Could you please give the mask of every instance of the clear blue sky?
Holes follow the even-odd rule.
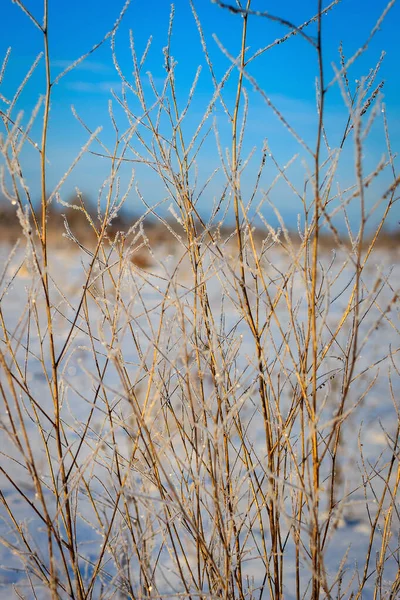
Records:
[[[49,192],[63,174],[87,139],[87,134],[71,114],[72,104],[91,129],[103,125],[102,139],[111,146],[114,136],[108,113],[109,89],[120,92],[121,86],[112,63],[110,45],[108,40],[98,51],[63,79],[53,90],[49,142]],[[267,53],[253,63],[250,70],[260,85],[306,142],[314,146],[316,125],[315,100],[316,53],[306,41],[297,36]],[[102,38],[115,21],[123,2],[100,0],[71,0],[67,2],[49,0],[50,50],[53,77]],[[177,0],[172,53],[177,62],[176,78],[180,103],[182,107],[198,65],[203,67],[194,101],[186,120],[186,133],[194,132],[212,92],[212,86],[188,0]],[[169,0],[133,0],[119,29],[116,40],[117,55],[126,76],[130,77],[129,29],[133,30],[138,51],[143,51],[149,35],[154,36],[145,71],[151,71],[159,88],[164,75],[162,49],[166,42],[170,5]],[[396,3],[366,52],[350,70],[351,85],[375,66],[382,50],[387,51],[379,79],[385,79],[383,92],[392,135],[393,150],[398,149],[400,140],[400,38],[399,34],[400,6]],[[339,64],[337,48],[341,39],[346,56],[353,54],[364,42],[386,4],[386,0],[343,0],[323,19],[326,75],[327,79],[333,74],[331,63]],[[18,6],[9,0],[2,0],[1,19],[0,57],[10,45],[12,52],[0,93],[9,98],[15,91],[42,47],[42,36]],[[253,146],[258,150],[243,179],[244,192],[251,189],[259,160],[263,140],[267,137],[272,151],[282,165],[301,149],[247,82],[250,104],[250,116],[244,143],[244,156]],[[229,62],[211,36],[216,34],[229,52],[237,53],[240,45],[241,18],[231,14],[207,0],[195,0],[218,79],[222,76]],[[76,168],[62,189],[62,197],[66,200],[76,186],[94,199],[102,181],[107,175],[107,161],[88,156]],[[285,2],[254,0],[252,8],[269,11],[299,25],[316,12],[317,0],[289,0]],[[249,23],[248,47],[250,53],[282,36],[288,30],[265,19],[251,17]],[[331,145],[338,146],[346,120],[346,110],[339,90],[332,90],[327,97],[327,124]],[[23,109],[25,123],[43,88],[44,70],[42,63],[22,93],[13,114]],[[270,198],[292,223],[301,209],[299,202],[285,184],[279,184]],[[381,119],[373,128],[365,150],[365,172],[371,171],[385,150]],[[137,169],[137,182],[150,205],[166,195],[151,170]],[[218,166],[218,155],[211,135],[198,159],[200,183]],[[38,194],[38,158],[28,149],[23,156],[26,178],[34,197]],[[221,174],[199,200],[199,211],[208,214],[214,197],[219,195],[223,178]],[[353,148],[350,142],[340,173],[343,187],[353,182]],[[218,107],[217,116],[223,147],[229,144],[229,124]],[[300,187],[304,176],[302,160],[306,156],[303,152],[289,173]],[[25,5],[41,23],[43,11],[42,0],[26,0]],[[233,106],[236,72],[225,90],[226,103]],[[277,173],[274,166],[268,164],[261,187],[266,189]],[[143,210],[133,191],[126,206],[137,213]],[[384,175],[372,192],[378,194],[391,179]],[[39,141],[40,115],[31,137]],[[117,111],[121,131],[128,125],[123,115]],[[129,179],[130,168],[127,164],[122,173],[123,184]],[[399,214],[397,208],[391,219],[391,224],[397,223]],[[349,210],[356,220],[357,210],[355,206]],[[307,31],[315,35],[315,26]],[[7,108],[0,100],[0,109]],[[149,83],[145,90],[151,95]]]

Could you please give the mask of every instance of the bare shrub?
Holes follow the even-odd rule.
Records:
[[[206,107],[195,128],[186,126],[200,77],[198,70],[184,104],[172,48],[173,8],[164,55],[165,79],[160,83],[144,73],[152,41],[139,56],[130,32],[131,74],[124,75],[114,41],[128,2],[112,30],[83,59],[108,39],[123,91],[113,94],[110,116],[115,136],[114,148],[107,148],[99,128],[94,131],[75,113],[88,135],[87,143],[54,190],[48,190],[47,136],[53,86],[80,61],[52,80],[46,0],[43,26],[20,0],[18,4],[43,36],[44,50],[10,100],[2,96],[2,192],[16,210],[22,235],[11,251],[1,247],[4,265],[0,280],[1,492],[3,589],[23,598],[297,598],[397,598],[400,590],[398,525],[399,441],[398,291],[395,275],[376,244],[395,201],[399,182],[378,78],[381,61],[353,86],[347,75],[369,43],[348,59],[340,47],[339,66],[329,76],[323,64],[324,26],[337,1],[325,8],[317,1],[316,15],[300,26],[245,4],[216,3],[241,19],[242,31],[235,57],[217,39],[211,51],[194,4],[190,2],[212,87]],[[318,68],[316,138],[312,146],[295,130],[254,77],[250,65],[274,47],[300,36],[313,47]],[[242,144],[252,118],[247,86],[253,90],[297,142],[306,166],[302,184],[291,181],[289,165],[281,165],[267,143],[246,158]],[[63,199],[63,184],[87,151],[108,161],[109,174],[99,194],[97,211],[91,210],[79,192],[72,204]],[[280,228],[273,228],[264,215],[274,187],[285,182],[297,197],[298,232],[288,231],[278,206],[273,207]],[[45,62],[45,92],[26,124],[16,109],[17,100],[40,59]],[[120,173],[125,166],[147,168],[163,185],[169,217],[148,196],[133,172],[127,188],[121,190]],[[326,115],[326,96],[339,87],[348,111],[339,147],[331,147]],[[251,55],[246,40],[253,19],[278,22],[288,31],[282,38]],[[373,123],[381,121],[386,138],[386,155],[372,172],[364,172],[363,149]],[[28,144],[35,149],[41,173],[41,207],[36,207],[25,179],[22,149]],[[50,207],[57,201],[65,212],[64,235],[71,251],[56,250],[48,236]],[[143,214],[124,231],[117,231],[118,215],[134,193],[143,203]],[[343,190],[338,181],[343,148],[350,144],[355,148],[354,183]],[[205,146],[213,138],[221,161],[203,182],[196,173]],[[199,204],[217,175],[222,177],[222,190],[207,219]],[[227,71],[218,77],[211,57],[216,49],[229,59]],[[258,160],[258,167],[250,193],[242,186],[243,173]],[[347,216],[350,203],[359,205],[360,223],[354,231]],[[365,196],[375,182],[381,193],[372,209]],[[40,115],[43,120],[41,139],[36,142],[31,130]],[[275,176],[266,190],[260,183],[268,168]],[[389,2],[367,41],[375,35],[393,2]],[[225,88],[235,82],[234,98]],[[390,174],[390,183],[382,183],[381,174]],[[0,78],[9,66],[7,52]],[[227,121],[230,147],[225,149]],[[376,223],[371,236],[367,230],[370,222]],[[224,118],[225,135],[217,126]],[[158,225],[145,225],[150,216]]]

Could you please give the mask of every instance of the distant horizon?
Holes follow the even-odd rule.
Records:
[[[157,214],[150,212],[144,217],[144,223],[158,224],[162,227],[162,221],[156,216],[158,215],[170,225],[179,224],[169,209],[160,205],[157,208]],[[122,223],[122,227],[126,227],[132,224],[134,220],[142,220],[145,211],[136,210],[127,203],[117,214]],[[382,234],[387,235],[396,239],[400,236],[400,223],[393,219],[386,219],[382,229]],[[54,214],[71,216],[75,212],[55,201],[49,205],[49,218],[48,225],[51,230],[51,219]],[[5,197],[0,194],[0,229],[2,224],[1,220],[2,214],[14,214],[17,207],[12,205]],[[235,230],[235,219],[233,213],[228,213],[222,224],[216,219],[212,227],[220,226],[222,230]],[[281,230],[280,222],[271,208],[269,214],[263,213],[266,222],[276,230]],[[82,196],[89,213],[92,217],[97,214],[97,201],[86,195]],[[285,227],[289,234],[298,234],[298,223],[294,219],[286,218],[284,222]],[[257,233],[265,229],[265,236],[269,235],[264,225],[257,216],[253,221],[254,213],[250,213],[249,218]],[[346,225],[340,220],[336,222],[339,234],[347,234]],[[371,235],[375,235],[375,228],[370,224],[365,228],[366,239],[370,239]],[[325,222],[320,234],[330,237],[334,235]],[[205,223],[210,215],[205,211],[199,210],[198,214]],[[33,205],[40,215],[41,208],[39,199]],[[69,203],[77,199],[72,195],[65,200]],[[17,215],[15,213],[15,223],[19,226]],[[324,223],[323,216],[320,223]]]

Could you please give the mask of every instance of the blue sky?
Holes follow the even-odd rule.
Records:
[[[108,112],[111,87],[118,95],[122,87],[112,62],[110,44],[108,40],[102,47],[54,87],[50,115],[48,186],[51,192],[89,136],[72,115],[71,104],[91,129],[102,126],[101,140],[112,146],[114,135]],[[317,118],[315,108],[316,51],[298,35],[273,49],[252,63],[249,71],[291,124],[310,145],[314,147]],[[67,66],[101,39],[115,21],[123,2],[99,0],[72,0],[65,2],[49,0],[50,52],[53,78]],[[177,62],[176,77],[179,104],[183,107],[198,65],[203,65],[194,99],[185,121],[184,131],[188,135],[195,130],[213,92],[211,81],[188,0],[176,0],[175,5],[175,21],[172,42],[172,54]],[[261,148],[266,138],[275,157],[284,166],[296,152],[301,154],[287,173],[302,190],[305,168],[312,163],[247,81],[249,96],[249,119],[243,147],[243,157],[255,148],[254,156],[242,178],[244,195],[250,194],[260,159]],[[133,30],[137,52],[142,53],[150,34],[153,40],[144,72],[150,70],[159,89],[164,75],[162,49],[166,42],[170,8],[169,0],[133,0],[117,33],[116,50],[121,67],[129,80],[132,71],[129,44],[129,30]],[[400,6],[396,3],[366,51],[351,68],[349,76],[352,85],[374,67],[383,49],[386,54],[378,80],[385,79],[383,93],[392,136],[392,147],[395,152],[400,143],[400,79],[398,75],[400,60],[400,42],[399,38]],[[339,64],[337,48],[342,39],[345,55],[350,57],[364,42],[386,4],[386,0],[342,0],[323,20],[326,79],[333,75],[331,63]],[[0,57],[11,45],[12,51],[0,93],[7,98],[11,97],[42,47],[42,35],[12,0],[2,0],[2,34],[0,40]],[[222,77],[229,63],[212,37],[214,33],[229,52],[236,55],[240,46],[241,18],[227,12],[208,0],[194,0],[218,77]],[[66,201],[76,186],[94,200],[102,182],[108,174],[108,161],[87,155],[75,169],[60,191]],[[316,13],[317,0],[284,2],[253,0],[253,9],[268,10],[299,25]],[[262,18],[253,17],[249,19],[248,55],[288,32],[283,26]],[[331,146],[338,146],[346,120],[346,107],[337,87],[327,94],[326,120]],[[25,123],[43,90],[44,70],[42,61],[21,95],[13,114],[23,109]],[[289,187],[281,181],[271,193],[270,198],[292,226],[302,207]],[[372,170],[385,150],[382,122],[381,117],[373,127],[364,152],[365,173]],[[167,195],[151,169],[137,168],[137,182],[148,203],[153,204]],[[218,165],[215,137],[210,135],[198,157],[199,189],[201,184]],[[27,182],[34,197],[38,194],[38,154],[27,148],[22,157]],[[224,178],[221,172],[201,197],[198,206],[200,212],[207,216],[214,199],[221,193]],[[351,142],[344,151],[340,175],[342,189],[354,182],[353,147]],[[215,112],[223,148],[229,146],[229,123],[219,105]],[[266,190],[278,172],[268,159],[260,189]],[[228,106],[233,106],[237,72],[223,89]],[[43,8],[41,0],[26,0],[25,5],[38,20],[42,20]],[[144,211],[134,190],[126,202],[127,209],[139,213]],[[371,203],[391,180],[384,174],[370,193]],[[122,189],[130,177],[131,166],[126,164],[121,172]],[[128,126],[124,114],[115,109],[121,131]],[[40,113],[31,136],[39,142]],[[349,210],[355,222],[359,211],[354,202]],[[397,224],[399,212],[396,207],[389,224]],[[151,100],[151,88],[144,73],[145,90]],[[309,27],[308,34],[315,35],[315,27]],[[95,143],[92,150],[101,150]]]

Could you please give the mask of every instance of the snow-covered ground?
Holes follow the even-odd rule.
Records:
[[[349,578],[356,567],[362,570],[371,528],[369,519],[374,513],[373,499],[365,500],[361,474],[360,445],[366,465],[389,462],[398,416],[390,392],[397,403],[400,396],[400,380],[393,365],[398,366],[400,302],[393,299],[400,281],[398,254],[381,250],[373,253],[362,275],[364,288],[375,294],[380,293],[361,323],[359,345],[364,345],[356,364],[349,407],[361,400],[346,422],[342,432],[340,460],[340,487],[347,500],[340,505],[340,517],[325,556],[327,570],[333,577],[347,551],[346,565]],[[108,288],[109,304],[101,299],[101,276],[96,281],[99,292],[88,304],[93,347],[83,315],[78,320],[68,350],[60,365],[60,386],[62,401],[62,417],[71,449],[77,447],[85,424],[94,406],[87,442],[78,457],[81,470],[98,496],[99,510],[108,515],[107,491],[116,485],[105,466],[107,457],[112,462],[113,434],[122,456],[128,458],[131,441],[127,431],[134,421],[130,407],[121,400],[121,381],[115,368],[109,367],[103,381],[115,410],[115,431],[110,430],[102,390],[94,402],[94,391],[98,385],[98,374],[111,357],[106,350],[113,334],[100,312],[109,310],[112,315],[115,305],[115,290]],[[170,372],[184,371],[181,322],[183,305],[187,322],[192,291],[190,274],[182,268],[167,292],[167,303],[162,305],[169,278],[178,258],[164,256],[160,251],[161,264],[153,267],[151,276],[133,267],[124,271],[120,288],[125,305],[115,316],[118,320],[118,345],[136,394],[140,397],[146,390],[146,367],[150,365],[156,340],[167,359],[165,368]],[[31,394],[45,411],[53,412],[45,369],[50,376],[50,364],[47,352],[46,331],[40,282],[32,264],[25,262],[23,252],[18,250],[11,259],[0,287],[1,308],[5,326]],[[251,424],[251,439],[258,456],[265,456],[264,426],[251,392],[256,371],[253,340],[234,300],[234,282],[228,271],[217,266],[209,271],[208,290],[215,320],[234,357],[236,388],[243,391],[241,415],[244,423]],[[19,459],[20,452],[11,442],[11,418],[16,418],[15,405],[11,403],[11,415],[6,415],[4,401],[0,419],[0,485],[1,493],[38,554],[46,554],[46,532],[43,525],[4,472],[11,477],[34,506],[38,501],[32,483]],[[56,284],[52,290],[56,355],[62,351],[81,295],[88,260],[77,253],[59,252],[52,254],[50,272]],[[18,555],[20,545],[4,503],[0,508],[0,534],[6,543],[0,546],[0,597],[18,597],[13,590],[15,583],[25,599],[34,596]],[[334,262],[327,252],[321,259],[321,274],[332,281],[329,298],[326,294],[320,307],[330,306],[322,338],[339,323],[353,284],[353,267],[350,262],[342,269],[346,257],[339,252]],[[345,348],[349,328],[344,327],[329,352],[320,375],[320,384],[326,384],[320,418],[326,420],[334,414],[341,372],[338,348]],[[82,554],[95,562],[102,546],[102,536],[80,483],[72,499],[80,498],[77,532]],[[144,499],[143,527],[154,528],[153,551],[159,547],[163,532],[157,531],[159,503],[149,500],[156,493],[146,464],[138,459],[130,485],[136,485]],[[42,436],[25,391],[17,389],[30,442],[38,465],[43,465],[43,480],[49,477]],[[156,585],[174,598],[171,588],[176,584],[172,560],[165,546],[158,559],[166,580]],[[260,585],[265,573],[261,560],[255,558],[254,541],[245,572],[255,589]],[[300,277],[292,282],[293,306],[297,306],[297,319],[300,324],[307,316],[303,283]],[[288,543],[285,577],[285,599],[295,598],[295,577],[292,546]],[[147,423],[155,442],[159,444],[157,425],[163,391],[159,388],[159,395],[147,412]],[[265,274],[272,280],[279,280],[279,270],[285,272],[290,261],[277,251],[272,266],[265,262]],[[273,321],[265,340],[267,358],[273,362],[279,340],[279,330]],[[165,460],[170,482],[179,487],[179,468],[165,443]],[[277,308],[282,329],[290,330],[290,319],[283,300]],[[395,554],[388,560],[384,578],[392,581],[398,567]],[[287,384],[282,393],[282,415],[289,407],[291,387]],[[12,362],[2,330],[0,346],[8,366]],[[160,316],[164,309],[166,335],[157,339]],[[192,540],[187,535],[187,551],[190,561],[196,561]],[[237,489],[245,494],[246,478],[242,468]],[[10,248],[2,246],[0,250],[0,264],[5,264]],[[303,578],[309,577],[309,564],[305,555]],[[44,589],[37,591],[37,598],[48,598],[48,592]],[[35,324],[37,317],[44,341],[42,345]],[[260,543],[262,532],[254,526],[255,537]],[[395,533],[399,524],[395,513],[392,528]],[[288,368],[288,357],[283,354],[282,367]],[[394,535],[390,548],[396,550],[398,543]],[[9,398],[9,382],[1,381]],[[110,566],[110,576],[102,575],[106,584],[114,573]],[[52,507],[52,492],[47,490],[48,502]],[[376,475],[376,491],[383,486]],[[176,452],[184,454],[177,439]],[[278,376],[278,366],[273,369],[274,381]],[[365,291],[361,309],[369,298]],[[296,424],[290,435],[299,435]],[[363,599],[372,598],[366,588]],[[374,551],[370,571],[374,570]],[[243,497],[243,511],[248,500]],[[320,519],[325,519],[322,505]],[[271,283],[272,293],[278,289]],[[371,574],[371,590],[375,577]],[[170,402],[179,402],[173,395]],[[350,597],[350,588],[343,597]],[[132,574],[136,571],[133,558]],[[86,573],[90,579],[90,564]]]

